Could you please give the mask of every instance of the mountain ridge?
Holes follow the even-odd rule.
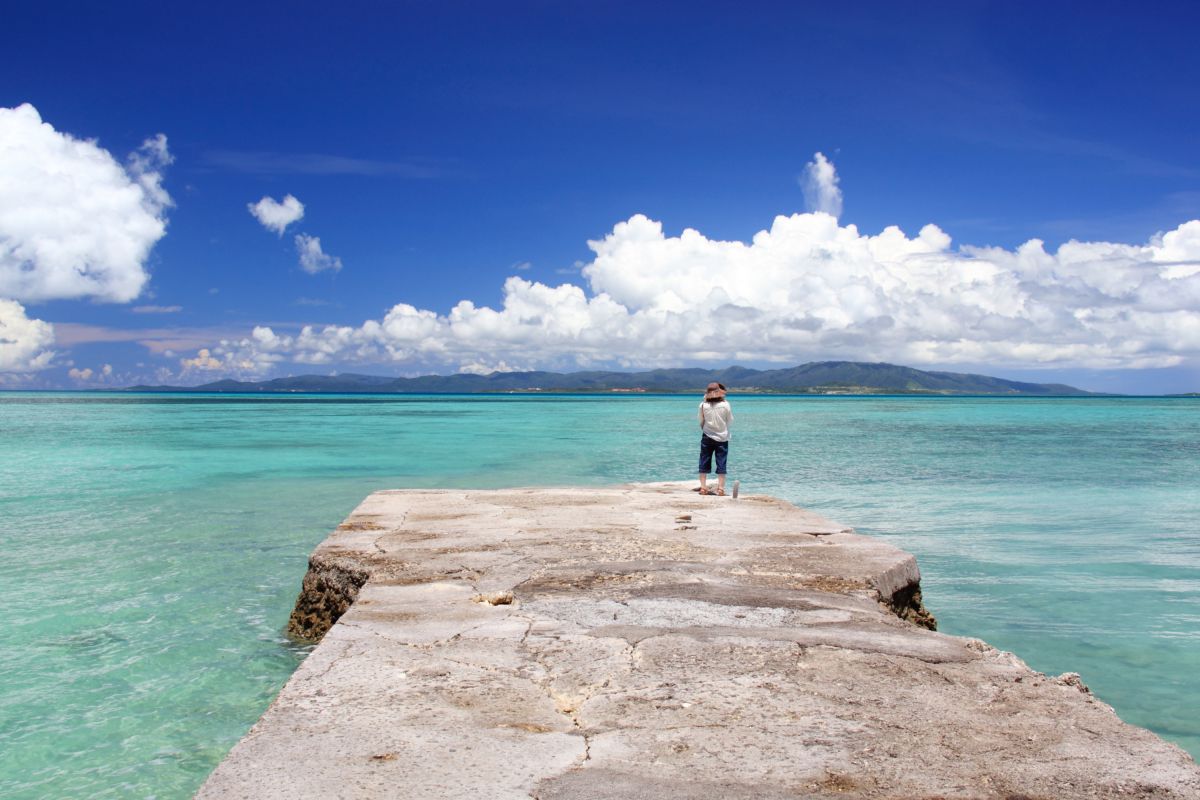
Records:
[[[980,374],[922,370],[880,362],[823,361],[777,369],[761,370],[734,365],[719,369],[691,368],[666,368],[635,372],[603,371],[598,370],[562,373],[544,371],[498,372],[487,374],[426,375],[410,378],[355,374],[293,376],[262,381],[241,381],[226,379],[196,386],[132,386],[127,391],[160,392],[219,392],[411,393],[614,392],[687,393],[700,391],[710,381],[722,382],[732,390],[747,393],[858,394],[898,393],[903,394],[1028,396],[1084,396],[1096,394],[1063,384],[1043,384],[1008,380]]]

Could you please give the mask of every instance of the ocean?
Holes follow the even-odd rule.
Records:
[[[4,605],[0,639],[0,797],[187,798],[258,717],[307,652],[282,633],[311,551],[369,492],[383,488],[596,485],[695,478],[698,397],[583,395],[414,396],[326,395],[185,395],[0,392],[0,584]],[[925,600],[944,632],[983,638],[1050,675],[1073,670],[1127,722],[1142,725],[1200,757],[1200,400],[1192,398],[1097,398],[791,397],[731,395],[735,418],[729,470],[745,492],[774,494],[917,555]]]

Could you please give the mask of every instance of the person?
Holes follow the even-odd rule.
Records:
[[[715,457],[718,484],[715,495],[725,496],[725,490],[730,429],[733,419],[731,407],[726,398],[726,387],[718,382],[712,382],[707,386],[704,398],[700,404],[698,417],[702,433],[699,463],[699,494],[704,495],[715,494],[708,489],[707,478]]]

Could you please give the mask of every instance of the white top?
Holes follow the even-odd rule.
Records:
[[[727,442],[730,438],[730,426],[733,420],[731,407],[727,401],[723,399],[716,403],[701,401],[698,414],[700,424],[704,435],[718,442]]]

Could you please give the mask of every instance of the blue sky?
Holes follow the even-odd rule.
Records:
[[[395,375],[502,369],[679,366],[781,366],[826,359],[881,361],[1138,393],[1200,391],[1200,74],[1192,39],[1200,13],[1189,3],[868,3],[846,8],[800,3],[399,3],[115,4],[8,4],[0,73],[0,386],[85,388],[347,371]],[[284,202],[304,213],[256,219],[249,206]]]

